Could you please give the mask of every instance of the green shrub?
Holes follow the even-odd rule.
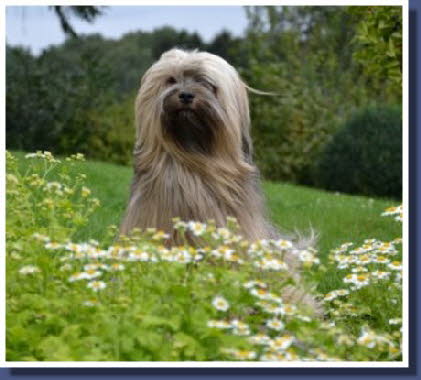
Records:
[[[316,167],[316,178],[318,185],[329,190],[335,190],[343,192],[392,197],[400,199],[402,195],[402,119],[400,107],[383,106],[385,107],[369,107],[360,111],[342,126],[326,147]]]
[[[117,163],[126,165],[130,164],[132,157],[132,153],[135,135],[134,116],[134,96],[129,96],[124,99],[99,110],[93,110],[89,113],[88,118],[90,126],[92,132],[87,142],[89,150],[86,154],[89,157],[97,160]]]

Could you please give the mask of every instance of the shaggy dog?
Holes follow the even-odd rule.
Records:
[[[154,227],[172,234],[172,218],[177,217],[185,221],[191,220],[204,222],[214,218],[218,227],[225,226],[227,216],[235,217],[239,223],[242,235],[251,241],[264,238],[276,238],[276,232],[266,219],[260,187],[259,172],[253,163],[247,86],[240,78],[236,70],[221,57],[204,52],[188,52],[173,48],[164,54],[145,74],[142,80],[135,107],[137,133],[134,154],[134,176],[129,203],[121,228],[121,233],[126,234],[134,228]]]
[[[204,222],[213,219],[218,227],[225,226],[228,217],[235,217],[239,224],[241,235],[249,240],[280,238],[280,234],[267,220],[260,187],[259,173],[252,159],[253,150],[250,135],[250,122],[247,86],[240,78],[236,70],[221,57],[204,52],[189,52],[178,49],[172,49],[165,53],[143,76],[135,107],[137,133],[134,154],[134,175],[129,202],[120,232],[126,235],[134,228],[154,227],[170,234],[169,244],[180,243],[172,224],[172,218],[177,217],[184,221],[197,221]],[[295,286],[284,287],[283,299],[287,301],[302,302],[312,307],[316,312],[320,311],[318,304],[305,289]],[[299,281],[298,262],[295,255],[288,254],[284,257],[294,278]],[[300,240],[295,247],[306,246],[307,242]]]

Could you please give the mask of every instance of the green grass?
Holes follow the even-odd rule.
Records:
[[[292,231],[297,230],[304,233],[308,233],[311,227],[318,234],[317,247],[322,261],[326,258],[330,250],[337,247],[344,242],[351,241],[357,244],[368,238],[374,238],[382,240],[390,240],[401,235],[401,225],[388,218],[379,216],[385,208],[399,203],[395,200],[370,198],[369,197],[340,194],[294,185],[269,182],[264,182],[263,187],[267,202],[267,207],[271,218],[275,225],[286,231]],[[100,162],[89,161],[75,164],[74,170],[87,174],[87,185],[101,202],[101,206],[92,216],[88,225],[79,231],[77,238],[81,240],[92,238],[101,240],[106,232],[106,227],[112,224],[119,225],[127,203],[132,173],[132,168],[124,166]],[[322,279],[318,289],[323,292],[336,287],[340,284],[340,277],[332,273]],[[15,153],[19,158],[23,158],[24,153]],[[25,165],[24,159],[21,164]]]

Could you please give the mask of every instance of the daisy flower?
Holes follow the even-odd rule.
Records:
[[[261,299],[263,299],[267,300],[271,298],[270,293],[270,292],[264,289],[258,288],[260,289],[253,288],[252,290],[251,288],[250,294],[255,296]]]
[[[385,210],[381,215],[381,216],[385,216],[394,215],[402,213],[402,205],[395,207],[390,207]]]
[[[225,254],[224,256],[224,260],[232,262],[237,262],[242,263],[242,261],[239,256],[235,251],[231,250],[230,252]]]
[[[236,359],[243,360],[250,360],[255,359],[257,355],[256,352],[247,350],[235,350],[237,351],[233,351],[232,354]]]
[[[152,237],[153,240],[162,240],[167,239],[171,236],[163,231],[160,230],[156,232]]]
[[[101,272],[96,270],[97,269],[89,269],[91,270],[87,270],[83,273],[85,273],[85,278],[89,280],[99,277],[102,273]]]
[[[227,329],[232,328],[232,326],[230,322],[222,320],[209,320],[207,324],[208,327],[215,328]]]
[[[58,249],[62,248],[62,245],[56,242],[48,242],[45,244],[45,248],[48,249]]]
[[[250,343],[258,345],[267,345],[270,343],[271,339],[270,337],[264,334],[257,334],[253,336],[250,336],[248,339]]]
[[[390,259],[385,256],[379,255],[380,256],[373,255],[373,262],[382,263],[382,264],[386,264],[390,262]]]
[[[178,250],[174,255],[174,261],[181,263],[190,263],[192,260],[192,255],[186,250]]]
[[[227,246],[221,246],[216,249],[211,251],[212,256],[217,257],[215,258],[220,258],[224,257],[224,258],[234,253],[235,251]]]
[[[264,311],[270,314],[279,315],[283,314],[284,312],[283,308],[276,304],[271,304],[273,303],[262,301],[264,302],[258,302],[257,305],[261,307]]]
[[[215,232],[212,235],[214,239],[221,239],[226,240],[230,238],[231,236],[231,232],[226,228],[217,228]]]
[[[51,239],[47,236],[42,234],[36,233],[35,233],[31,236],[36,240],[43,241],[43,242],[47,242]]]
[[[402,263],[399,261],[394,261],[390,263],[389,262],[388,266],[390,269],[395,270],[401,270],[402,268]]]
[[[85,198],[89,196],[91,194],[91,190],[88,188],[87,187],[83,186],[81,190],[81,193],[82,197],[86,197]]]
[[[99,304],[98,300],[94,299],[89,299],[91,300],[88,300],[84,302],[83,301],[83,305],[93,307],[91,306],[95,306]]]
[[[280,336],[282,337],[278,337],[271,340],[269,344],[270,348],[277,351],[280,350],[284,350],[288,349],[291,345],[293,343],[294,339],[292,336]]]
[[[381,279],[388,279],[390,276],[391,272],[379,271],[374,271],[371,273],[374,278]]]
[[[105,282],[99,281],[93,281],[88,283],[87,287],[90,288],[96,292],[103,289],[107,286]]]
[[[246,283],[243,284],[244,287],[248,289],[249,289],[256,286],[262,288],[267,288],[267,284],[261,281],[257,281],[257,280],[255,281],[250,281]]]
[[[360,336],[357,340],[358,344],[369,348],[373,348],[376,346],[377,342],[376,335],[370,330],[366,329],[362,329],[361,335]]]
[[[33,265],[28,265],[19,269],[19,273],[22,274],[31,274],[35,273],[40,272],[40,269],[37,267]]]
[[[236,319],[231,321],[231,325],[233,328],[233,334],[242,336],[246,336],[250,335],[250,330],[249,325]]]
[[[344,296],[349,294],[349,291],[346,289],[339,289],[335,291],[338,296]]]
[[[79,280],[86,279],[86,272],[76,272],[71,275],[68,280],[70,282],[78,281]]]
[[[324,297],[324,301],[331,301],[337,298],[337,293],[334,291],[327,293]]]
[[[221,296],[217,296],[213,299],[212,304],[217,310],[222,311],[227,311],[229,307],[229,304],[226,299]]]
[[[147,262],[145,261],[150,261],[151,257],[151,255],[147,252],[136,250],[138,251],[130,252],[128,257],[128,261],[142,261]]]
[[[104,269],[105,270],[109,269],[108,265],[100,263],[89,263],[91,264],[87,264],[83,267],[85,271],[94,270]]]
[[[366,267],[362,266],[358,266],[351,269],[353,270],[350,270],[354,273],[368,272],[368,269]]]
[[[292,242],[288,240],[281,239],[279,240],[273,241],[274,246],[282,250],[289,249],[293,247],[293,246]]]
[[[318,264],[319,263],[319,259],[315,257],[314,253],[313,253],[308,250],[302,250],[300,251],[299,252],[299,257],[300,261],[308,263],[314,263]]]
[[[281,320],[274,318],[266,321],[266,326],[271,329],[278,331],[282,330],[284,328],[284,324]]]
[[[288,270],[288,266],[284,261],[277,259],[271,258],[273,259],[263,259],[263,260],[259,262],[255,262],[255,265],[264,270],[273,270],[277,271],[284,270]]]
[[[206,224],[205,224],[198,222],[190,221],[187,225],[189,230],[196,236],[200,236],[204,234],[206,231]]]
[[[289,304],[282,304],[284,305],[280,305],[281,310],[281,314],[284,315],[292,315],[297,311],[297,307],[295,305]]]
[[[365,265],[369,264],[372,260],[372,259],[369,255],[363,254],[365,255],[358,256],[356,260],[356,263],[359,265]]]

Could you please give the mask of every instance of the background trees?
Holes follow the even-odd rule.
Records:
[[[23,48],[7,46],[6,55],[7,86],[6,105],[7,148],[27,150],[45,149],[57,153],[83,152],[89,157],[121,163],[130,163],[134,131],[132,120],[132,104],[142,73],[166,50],[175,46],[184,48],[205,50],[223,57],[236,67],[249,85],[260,90],[275,92],[276,96],[250,95],[255,155],[259,167],[266,178],[310,185],[320,185],[320,169],[328,144],[362,108],[379,109],[375,106],[397,105],[400,109],[401,99],[402,42],[401,7],[303,7],[245,7],[248,18],[248,27],[243,37],[235,37],[223,30],[207,43],[197,34],[167,26],[148,32],[139,31],[124,35],[118,40],[108,40],[99,35],[82,35],[77,38],[69,31],[67,40],[61,45],[48,48],[36,58]],[[400,137],[400,123],[392,123],[390,127],[376,126],[378,133],[395,128],[394,136]],[[89,21],[100,13],[98,9],[79,13]],[[339,156],[333,168],[339,173],[346,169],[340,165],[344,162]],[[340,191],[354,191],[349,187]]]

